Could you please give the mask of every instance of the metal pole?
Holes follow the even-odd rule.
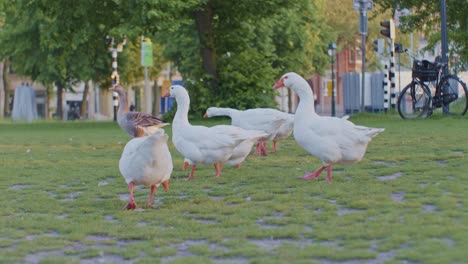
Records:
[[[366,35],[364,34],[362,34],[362,68],[361,87],[361,112],[364,112],[365,105],[364,101],[365,97],[365,78],[366,64],[365,56],[366,46]]]
[[[399,75],[398,77],[399,85],[398,87],[400,93],[401,91],[401,59],[400,54],[401,54],[399,50],[398,55],[398,70]]]
[[[446,2],[445,0],[441,0],[440,2],[441,22],[441,41],[442,59],[443,63],[448,63],[448,52],[447,33],[447,29],[446,10]]]
[[[441,0],[440,2],[441,22],[441,41],[442,63],[448,63],[448,50],[447,35],[447,31],[446,10],[446,2],[445,0]],[[445,113],[449,113],[449,105],[447,105],[443,107],[443,112]],[[444,70],[444,75],[448,75],[448,68],[447,66]]]
[[[331,59],[331,70],[332,88],[332,94],[331,92],[332,100],[332,106],[331,110],[332,116],[336,116],[335,107],[335,85],[334,78],[335,80],[334,69],[334,57],[332,54]]]
[[[117,53],[118,55],[117,49],[113,48],[110,48],[113,59],[112,67],[113,69],[112,76],[113,74],[114,78],[112,81],[113,86],[114,85],[119,84],[118,82],[117,59]],[[117,115],[119,102],[118,93],[114,91],[113,94],[113,120],[116,121],[117,121]]]
[[[148,67],[144,66],[145,72],[145,108],[145,112],[147,113],[151,113],[151,101],[152,97],[150,95],[150,91],[148,77]]]

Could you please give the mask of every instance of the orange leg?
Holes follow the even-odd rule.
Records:
[[[262,141],[261,148],[261,156],[267,156],[266,143],[265,141]]]
[[[135,184],[132,182],[129,183],[130,194],[129,201],[127,205],[122,209],[127,210],[132,210],[138,208],[136,203],[134,199],[134,188]]]
[[[327,182],[331,182],[332,180],[332,164],[329,164],[327,167],[327,173],[326,180]]]
[[[196,165],[194,164],[193,163],[189,177],[188,176],[187,180],[190,180],[194,178],[194,173],[196,169]]]
[[[222,166],[222,162],[218,162],[214,164],[214,165],[216,172],[216,177],[220,177],[221,175]]]
[[[154,195],[156,188],[156,186],[154,185],[152,185],[150,191],[150,195],[148,200],[146,204],[146,206],[151,207],[152,207],[152,203]]]
[[[275,141],[273,141],[273,148],[272,152],[277,152],[277,142]]]
[[[164,189],[166,192],[169,191],[169,179],[167,180],[163,182],[162,181],[162,185]]]
[[[320,168],[315,171],[311,173],[306,173],[303,177],[303,179],[307,180],[314,179],[320,176],[321,172],[327,167],[325,166],[321,166]]]
[[[254,152],[253,157],[255,157],[259,155],[260,155],[261,151],[261,145],[262,141],[260,140],[259,140],[256,145],[255,154]]]

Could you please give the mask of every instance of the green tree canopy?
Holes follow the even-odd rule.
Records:
[[[3,5],[5,12],[5,24],[0,31],[0,52],[14,58],[16,71],[44,83],[57,83],[60,87],[70,85],[77,81],[92,80],[106,82],[111,71],[111,57],[104,42],[105,36],[115,37],[118,43],[125,35],[128,39],[128,44],[119,58],[119,71],[122,81],[129,83],[137,81],[143,72],[138,66],[139,38],[143,35],[152,39],[158,55],[163,52],[165,58],[157,57],[158,63],[166,59],[172,61],[182,74],[192,97],[192,109],[198,113],[203,112],[210,105],[220,105],[239,108],[268,107],[274,104],[271,86],[278,76],[288,71],[295,71],[304,74],[323,71],[328,61],[325,51],[330,40],[336,35],[332,26],[327,26],[323,9],[326,1],[293,0],[225,1],[203,0],[142,1],[90,0],[74,1],[59,0],[55,1],[17,1]]]
[[[295,71],[306,73],[322,70],[326,62],[324,51],[326,46],[323,41],[323,23],[318,17],[318,9],[307,0],[286,1],[282,0],[268,1],[252,1],[248,0],[232,1],[209,1],[173,1],[164,5],[159,2],[149,9],[155,10],[148,19],[158,19],[163,15],[167,17],[177,17],[170,23],[159,24],[154,22],[142,26],[145,30],[156,33],[156,38],[164,47],[164,55],[174,63],[183,76],[192,98],[192,110],[198,114],[211,105],[220,105],[239,108],[268,107],[274,104],[271,85],[278,76],[287,71]]]
[[[104,37],[113,21],[110,15],[105,16],[107,10],[116,7],[113,1],[73,1],[59,0],[57,1],[16,1],[8,3],[3,2],[2,7],[5,11],[5,23],[0,32],[0,49],[2,54],[12,57],[14,70],[19,74],[28,76],[34,80],[46,84],[55,83],[58,89],[57,104],[57,115],[62,116],[62,98],[61,93],[63,88],[70,88],[72,84],[82,80],[101,80],[105,70],[111,62],[103,41]]]

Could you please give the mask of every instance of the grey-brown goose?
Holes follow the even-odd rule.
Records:
[[[120,127],[126,132],[133,138],[139,137],[146,136],[153,134],[160,128],[169,124],[164,122],[160,119],[150,114],[139,112],[129,111],[129,107],[125,91],[121,85],[115,85],[108,89],[117,92],[119,96],[119,107],[117,117],[117,121]]]

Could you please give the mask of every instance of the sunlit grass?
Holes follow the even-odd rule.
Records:
[[[0,177],[2,189],[1,202],[0,263],[30,262],[61,263],[77,263],[81,261],[117,263],[131,260],[137,263],[305,263],[320,263],[330,261],[374,261],[378,263],[461,263],[467,260],[468,234],[467,204],[468,156],[468,119],[437,116],[423,120],[402,120],[394,114],[357,114],[350,119],[360,125],[386,128],[385,132],[373,139],[362,162],[349,166],[334,166],[333,183],[326,183],[323,177],[315,181],[302,181],[299,176],[320,166],[319,160],[306,154],[291,138],[279,144],[279,151],[266,157],[249,158],[240,169],[225,165],[222,178],[216,178],[213,166],[198,166],[195,180],[185,181],[188,172],[182,171],[183,158],[169,142],[175,168],[168,193],[158,189],[155,198],[156,208],[133,211],[121,211],[126,202],[128,189],[118,169],[118,161],[128,137],[116,124],[109,122],[38,122],[27,124],[0,123]],[[135,190],[136,203],[143,205],[149,194],[148,187]],[[210,125],[229,122],[226,118],[193,122]],[[171,135],[171,127],[165,127],[166,132]]]

